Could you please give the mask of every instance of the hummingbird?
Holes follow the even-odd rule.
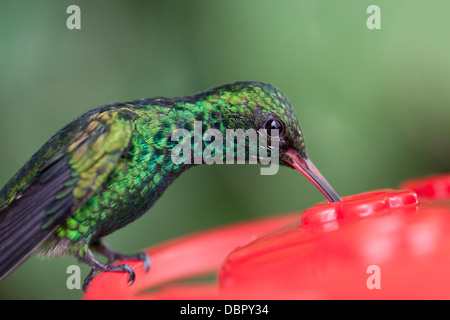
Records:
[[[213,128],[225,133],[227,129],[258,130],[263,129],[274,136],[278,142],[280,164],[298,170],[320,190],[330,202],[340,201],[340,197],[308,158],[302,131],[288,99],[280,90],[266,83],[243,81],[224,85],[189,96],[168,98],[162,97],[140,99],[129,102],[109,104],[88,111],[65,126],[46,142],[25,164],[0,191],[0,281],[6,277],[34,252],[44,257],[51,256],[71,255],[92,268],[84,282],[84,291],[98,272],[107,271],[128,273],[130,285],[135,281],[135,273],[128,264],[112,265],[115,261],[128,259],[144,261],[144,270],[150,270],[150,258],[144,253],[129,255],[117,253],[110,248],[103,238],[137,219],[150,209],[174,180],[183,172],[199,163],[174,163],[170,153],[177,143],[170,138],[173,131],[181,128],[194,135],[194,122],[200,122],[204,130]],[[95,258],[94,253],[105,256],[108,260],[105,264]]]

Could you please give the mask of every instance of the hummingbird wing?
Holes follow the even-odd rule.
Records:
[[[26,164],[11,181],[0,192],[0,281],[19,265],[26,258],[62,223],[89,200],[103,185],[105,181],[127,151],[134,128],[131,119],[130,113],[119,109],[111,109],[76,120],[68,126],[73,129],[64,128],[51,139],[59,146],[53,151],[45,151],[49,144],[44,145],[31,162]]]

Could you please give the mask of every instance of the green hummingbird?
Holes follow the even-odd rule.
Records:
[[[143,260],[146,271],[150,268],[150,258],[144,253],[129,255],[119,254],[110,249],[102,238],[137,219],[152,207],[171,183],[185,170],[199,163],[175,163],[170,154],[178,142],[171,138],[173,132],[179,128],[194,135],[194,124],[200,122],[204,130],[215,129],[225,133],[227,129],[257,130],[266,129],[270,138],[277,138],[280,164],[300,170],[330,201],[341,201],[337,194],[308,158],[300,125],[286,96],[272,85],[258,82],[235,82],[189,96],[170,98],[157,97],[101,106],[86,113],[71,122],[59,131],[33,155],[0,192],[0,279],[1,281],[35,251],[44,256],[70,254],[92,268],[84,283],[84,290],[99,271],[128,272],[130,284],[134,282],[135,274],[128,264],[112,265],[115,260],[134,259]],[[106,264],[94,258],[93,251],[110,259]],[[269,144],[266,152],[272,152]]]

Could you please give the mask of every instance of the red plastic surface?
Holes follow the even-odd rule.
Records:
[[[401,186],[410,186],[409,190],[382,190],[346,197],[337,203],[321,203],[300,213],[269,218],[220,228],[184,237],[147,250],[152,260],[152,266],[148,274],[142,271],[142,262],[129,262],[136,272],[136,283],[128,288],[127,274],[106,272],[94,279],[85,295],[86,299],[328,299],[450,299],[450,291],[450,198],[448,190],[448,175],[409,180]],[[204,283],[175,283],[181,279],[187,279],[209,273],[217,273],[217,280]],[[433,196],[440,201],[429,201]],[[447,187],[443,188],[443,180],[447,182]],[[446,195],[441,191],[428,190],[447,190]]]
[[[450,174],[443,174],[439,175],[435,175],[423,178],[417,178],[408,180],[401,184],[401,188],[414,190],[417,194],[419,198],[429,200],[446,200],[450,199]]]

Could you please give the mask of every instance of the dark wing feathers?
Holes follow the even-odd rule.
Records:
[[[70,210],[74,198],[70,195],[63,199],[55,200],[55,197],[62,188],[63,182],[70,177],[71,170],[64,159],[63,157],[53,165],[58,166],[58,170],[53,170],[53,175],[44,184],[37,179],[23,193],[20,198],[12,202],[8,208],[0,213],[0,280],[7,276],[12,270],[31,254],[36,247],[51,234],[57,225],[58,219],[56,219],[44,229],[43,226],[49,218],[45,210],[50,206],[58,206],[58,210],[52,213],[53,216],[58,217],[62,219],[72,212]]]
[[[115,109],[111,109],[90,116],[79,124],[78,129],[72,131],[60,130],[70,138],[61,139],[67,142],[47,160],[41,164],[33,179],[22,189],[19,195],[15,194],[15,185],[7,184],[0,194],[7,204],[0,208],[0,281],[4,278],[22,262],[63,222],[80,207],[86,203],[93,194],[99,190],[105,180],[116,166],[122,153],[126,151],[130,142],[133,129],[128,113]],[[26,172],[19,172],[18,176],[26,176]],[[5,198],[4,195],[11,195],[15,198]],[[41,149],[37,154],[43,154]],[[73,122],[69,126],[74,127]]]

